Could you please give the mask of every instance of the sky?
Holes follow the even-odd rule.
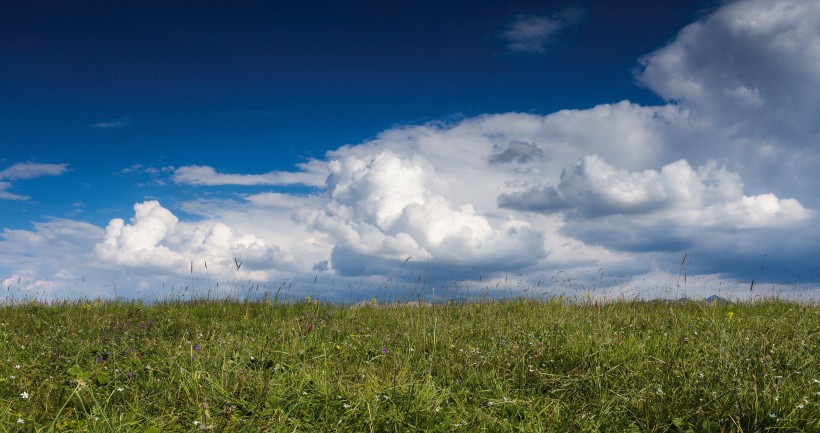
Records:
[[[60,2],[35,0],[0,3],[0,297],[57,299],[111,297],[158,299],[186,295],[233,296],[280,291],[329,299],[544,295],[637,298],[782,296],[817,300],[820,283],[820,236],[816,234],[820,194],[820,4],[813,0],[694,0],[667,2],[652,0],[531,0],[452,2],[214,2]]]

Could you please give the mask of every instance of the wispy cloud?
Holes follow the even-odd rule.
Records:
[[[104,122],[100,122],[90,125],[91,128],[107,130],[110,129],[115,129],[124,128],[130,125],[131,119],[130,117],[122,117],[112,121]]]
[[[507,48],[510,52],[543,54],[553,45],[558,35],[568,28],[578,24],[586,16],[586,11],[577,7],[568,7],[558,12],[550,15],[517,15],[503,33],[502,38],[506,43]]]
[[[300,164],[301,172],[274,171],[262,174],[227,174],[217,172],[213,167],[196,165],[179,167],[174,172],[173,179],[176,183],[205,186],[232,185],[250,186],[257,185],[301,185],[317,187],[325,186],[325,180],[329,172],[325,166],[317,161]]]
[[[68,169],[67,164],[51,164],[29,163],[18,163],[1,171],[0,172],[0,179],[14,180],[34,178],[44,176],[54,176],[64,174]]]
[[[12,186],[9,182],[0,182],[0,199],[11,200],[26,200],[30,198],[29,196],[15,194],[5,191]]]
[[[0,199],[11,200],[29,200],[29,196],[12,193],[8,191],[13,185],[10,181],[25,179],[29,179],[44,176],[56,176],[65,173],[68,169],[68,164],[50,164],[28,163],[18,163],[0,171],[0,180],[5,180],[0,182]]]

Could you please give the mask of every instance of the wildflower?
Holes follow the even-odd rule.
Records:
[[[731,319],[732,317],[733,319],[734,313],[733,311],[732,311],[728,311],[726,314],[727,318]]]
[[[802,403],[801,403],[797,405],[797,409],[802,409],[806,406]]]
[[[200,349],[200,345],[196,344],[198,345],[194,345],[193,349],[195,350],[199,350]]]
[[[343,403],[343,408],[346,409],[350,409],[351,407],[351,405],[347,403],[345,403],[344,405]]]
[[[120,387],[119,387],[115,389],[119,392],[123,392],[124,390],[124,388]]]
[[[385,347],[383,347],[381,351],[383,355],[384,354],[386,354],[390,351]]]
[[[16,422],[18,423],[16,424],[24,424],[25,421],[21,418],[18,418]]]
[[[100,356],[99,355],[96,359],[97,364],[98,363],[101,363],[103,360],[104,359]]]
[[[29,394],[27,392],[23,392],[20,394],[21,398],[26,399],[30,398],[29,397]]]
[[[17,364],[14,366],[16,367],[14,368],[19,370],[21,367],[19,364]]]

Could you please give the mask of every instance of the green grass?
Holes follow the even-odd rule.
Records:
[[[37,431],[153,432],[158,431],[361,431],[684,432],[820,431],[820,307],[773,300],[730,305],[653,302],[576,303],[519,301],[421,305],[330,305],[308,300],[289,304],[232,301],[172,302],[150,305],[122,302],[21,303],[0,307],[0,432]]]

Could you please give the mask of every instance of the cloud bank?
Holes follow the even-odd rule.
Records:
[[[218,185],[271,186],[268,192],[191,200],[172,208],[151,200],[136,204],[129,222],[117,217],[104,228],[64,221],[36,225],[31,231],[3,231],[0,252],[30,244],[35,250],[50,236],[63,236],[66,251],[86,261],[76,268],[101,280],[112,278],[105,268],[125,270],[119,276],[141,288],[202,274],[225,279],[240,277],[252,281],[293,278],[299,275],[320,275],[331,288],[401,277],[412,283],[426,277],[457,280],[469,287],[497,287],[517,275],[517,291],[539,287],[596,289],[608,295],[667,296],[682,270],[681,256],[687,255],[687,273],[705,282],[697,289],[706,295],[753,280],[798,291],[817,288],[816,260],[820,242],[807,235],[817,223],[820,124],[816,123],[820,93],[820,6],[817,2],[744,0],[729,3],[680,31],[674,41],[639,60],[636,80],[667,100],[664,105],[646,106],[624,101],[542,115],[519,113],[486,114],[450,123],[438,122],[392,128],[363,143],[342,146],[297,167],[296,171],[259,174],[225,174],[210,166],[189,165],[177,168],[170,177],[176,184],[196,186],[199,192]],[[504,34],[510,50],[539,53],[546,49],[557,32],[578,22],[577,10],[546,17],[519,17]],[[31,260],[19,267],[12,256],[1,256],[13,275],[47,275],[53,283],[71,280],[60,268]],[[310,193],[285,193],[273,187],[298,184],[313,187]],[[5,179],[22,178],[27,169],[10,170]]]

